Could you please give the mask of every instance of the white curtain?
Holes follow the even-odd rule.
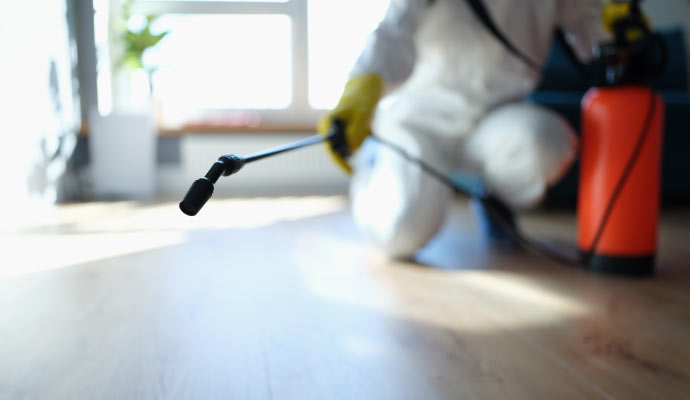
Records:
[[[68,173],[68,161],[76,145],[78,127],[80,120],[75,80],[76,60],[76,48],[70,28],[67,1],[52,0],[36,2],[4,2],[2,6],[3,18],[0,28],[0,128],[0,185],[3,189],[0,196],[0,204],[52,203],[74,197],[76,189],[76,179]]]

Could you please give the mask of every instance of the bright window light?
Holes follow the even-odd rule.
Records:
[[[383,17],[390,0],[359,0],[337,1],[309,0],[308,6],[309,36],[309,77],[309,102],[312,107],[317,109],[332,108],[336,103],[344,86],[349,72],[365,44],[367,35],[374,30]]]
[[[249,2],[270,3],[284,3],[290,1],[288,0],[146,0],[149,1],[154,1],[152,2],[159,1],[202,1],[223,2]]]
[[[158,45],[144,54],[143,63],[146,68],[157,68],[153,76],[154,95],[164,107],[194,109],[282,109],[288,107],[292,100],[291,75],[291,20],[285,15],[174,15],[163,15],[155,21],[152,31],[166,31],[170,32]]]
[[[137,30],[145,21],[136,15],[158,15],[151,27],[152,33],[170,32],[163,40],[145,52],[142,59],[145,69],[152,71],[152,89],[159,108],[161,125],[169,127],[203,125],[223,126],[294,125],[311,126],[323,111],[334,106],[341,93],[350,70],[365,45],[367,35],[374,30],[384,15],[390,0],[231,0],[181,1],[135,0],[132,7],[135,16],[129,20],[129,28]],[[111,83],[105,74],[99,74],[99,97],[109,97],[110,92],[101,89]],[[112,81],[114,93],[128,93],[119,81]],[[251,114],[251,121],[236,123],[237,117]],[[99,65],[109,65],[107,58],[100,54]]]

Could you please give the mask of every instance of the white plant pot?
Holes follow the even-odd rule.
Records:
[[[116,111],[106,116],[101,116],[96,112],[92,113],[90,120],[90,131],[89,142],[92,194],[97,199],[137,199],[148,198],[154,195],[156,191],[156,137],[155,114],[152,106],[145,109],[122,111]]]

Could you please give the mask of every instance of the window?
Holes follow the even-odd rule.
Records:
[[[156,90],[156,96],[162,103],[201,109],[249,108],[254,109],[282,109],[290,106],[291,100],[291,68],[290,18],[284,15],[188,15],[173,14],[163,16],[156,21],[155,28],[170,32],[164,40],[144,55],[143,64],[149,67],[159,67],[153,77],[153,85]]]
[[[303,127],[312,126],[323,110],[334,106],[343,88],[347,75],[364,44],[366,36],[381,21],[389,0],[319,0],[245,1],[211,0],[203,1],[149,0],[133,2],[131,9],[134,15],[158,15],[150,29],[155,32],[169,31],[168,35],[156,46],[146,51],[142,59],[144,67],[154,70],[152,77],[153,96],[159,104],[164,128],[188,128],[202,126],[230,127],[234,126]]]

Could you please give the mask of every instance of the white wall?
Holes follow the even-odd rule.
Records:
[[[683,26],[686,32],[690,32],[690,0],[648,0],[642,3],[643,8],[655,27]],[[688,48],[690,49],[690,43]]]
[[[644,11],[649,17],[654,28],[681,27],[684,29],[686,49],[687,47],[686,56],[690,66],[690,0],[647,0],[642,3]],[[690,77],[690,70],[687,75]]]
[[[13,2],[3,3],[3,17],[0,23],[0,48],[2,52],[0,67],[0,119],[2,126],[0,133],[0,181],[4,187],[0,201],[10,201],[22,204],[29,198],[51,202],[58,198],[57,185],[65,170],[67,158],[76,144],[76,126],[79,118],[76,106],[72,73],[74,54],[68,27],[68,10],[66,1],[52,0],[38,4],[33,2]]]

